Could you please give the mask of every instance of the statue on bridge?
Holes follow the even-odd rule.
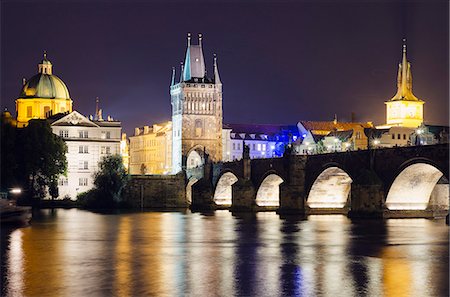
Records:
[[[243,159],[250,159],[250,148],[244,141],[243,148]]]

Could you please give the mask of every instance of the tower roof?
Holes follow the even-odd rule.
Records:
[[[191,45],[191,36],[189,32],[187,39],[188,41],[186,55],[184,64],[183,79],[184,81],[188,81],[194,78],[203,78],[206,76],[206,72],[204,58],[202,48],[202,36],[200,33],[198,36],[198,45]]]
[[[388,101],[423,101],[414,96],[412,89],[412,81],[411,64],[407,60],[407,54],[406,39],[403,39],[402,60],[399,64],[397,82],[397,86],[398,90],[394,97],[393,97]]]

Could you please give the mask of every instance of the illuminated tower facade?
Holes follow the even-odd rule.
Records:
[[[64,82],[60,78],[53,74],[52,67],[52,63],[48,60],[45,51],[43,59],[38,65],[38,73],[27,81],[24,78],[23,86],[19,96],[16,100],[17,122],[18,127],[25,127],[30,119],[44,119],[53,114],[64,112],[72,112],[72,102],[67,88]]]
[[[172,78],[170,89],[172,112],[172,122],[173,126],[172,133],[172,173],[179,173],[183,168],[195,167],[204,163],[204,153],[207,153],[212,161],[222,161],[222,84],[220,80],[219,75],[216,56],[214,56],[214,74],[213,79],[207,76],[202,46],[202,35],[198,34],[198,45],[191,44],[191,37],[188,33],[187,42],[187,48],[185,60],[181,67],[180,79],[178,83],[175,82],[175,69],[173,69]]]
[[[425,102],[417,98],[412,91],[412,83],[411,64],[407,61],[406,50],[406,44],[404,39],[402,61],[399,65],[397,83],[397,92],[393,98],[385,102],[386,106],[386,126],[397,126],[413,128],[420,126],[423,121],[423,106]]]

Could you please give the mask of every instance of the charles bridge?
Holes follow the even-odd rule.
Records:
[[[447,143],[436,145],[401,147],[311,155],[293,155],[288,149],[282,158],[250,159],[245,153],[242,160],[224,163],[210,163],[206,155],[204,166],[186,170],[184,174],[173,176],[156,176],[150,177],[134,176],[128,190],[128,195],[136,207],[185,207],[190,205],[192,210],[230,209],[232,211],[277,211],[281,213],[319,214],[342,213],[355,217],[438,217],[447,215],[449,206],[449,152]]]

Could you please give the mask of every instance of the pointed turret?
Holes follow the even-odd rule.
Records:
[[[202,48],[202,34],[198,34],[198,39],[199,45],[191,45],[191,36],[188,32],[188,41],[186,54],[184,66],[183,79],[184,81],[188,81],[194,78],[205,78],[205,66]]]
[[[397,87],[398,89],[396,95],[389,100],[392,101],[403,100],[410,101],[420,101],[412,92],[412,82],[411,65],[407,59],[407,52],[406,39],[403,39],[402,54],[402,60],[399,66],[397,80]]]
[[[171,84],[170,86],[173,86],[175,83],[175,67],[172,67],[172,71]]]
[[[218,55],[214,54],[214,80],[215,84],[221,84],[221,82],[218,69],[217,62],[217,56]]]
[[[184,66],[183,62],[180,62],[180,70],[181,68],[180,75],[180,79],[179,81],[180,83],[184,81],[183,76],[184,78]]]

